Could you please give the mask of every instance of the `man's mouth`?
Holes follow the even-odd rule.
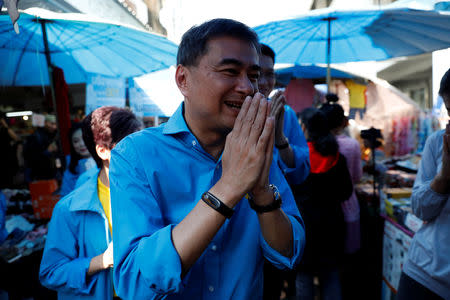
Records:
[[[223,102],[228,106],[235,109],[241,109],[243,102],[238,102],[228,101]]]

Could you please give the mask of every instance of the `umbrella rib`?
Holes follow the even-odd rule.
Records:
[[[435,41],[444,42],[449,42],[450,40],[447,35],[446,38],[442,37],[442,39],[431,35],[421,31],[412,29],[405,24],[395,24],[397,25],[393,28],[395,29],[399,28],[404,30],[408,30],[413,32],[418,35],[431,39],[434,39]],[[442,28],[434,26],[430,26],[427,28],[432,27],[437,30],[442,30],[443,32]],[[410,24],[416,24],[418,23],[414,23],[410,22]]]
[[[93,52],[88,52],[90,53],[98,59],[106,68],[110,70],[111,74],[117,74],[110,68],[112,67],[108,66],[102,58],[95,53]],[[89,48],[85,47],[82,48],[87,51],[88,51]],[[113,75],[112,77],[114,77]],[[117,78],[117,75],[116,76]]]
[[[315,34],[320,30],[320,26],[316,26],[316,30],[314,32],[311,36],[312,37],[308,40],[307,44],[306,42],[297,56],[295,60],[296,63],[299,59],[300,59],[301,55],[305,52],[308,44],[309,44],[310,40],[314,38]]]
[[[99,45],[104,45],[110,42],[110,41],[114,41],[114,38],[110,38],[116,33],[110,27],[108,32],[112,31],[111,35],[104,32],[106,30],[100,29],[92,31],[91,36],[96,36],[101,38],[105,40],[105,42],[98,42],[98,39],[95,43],[91,43],[92,46]],[[78,40],[78,43],[84,46],[72,48],[72,51],[82,49],[87,49],[91,45],[86,45],[80,40]],[[149,55],[142,51],[136,49],[132,47],[127,48],[145,57]],[[89,29],[89,26],[80,23],[78,27],[79,27],[79,31],[86,31],[86,29]],[[161,50],[161,49],[151,43],[147,43],[146,47],[150,48],[148,49]],[[136,42],[137,43],[142,43],[142,41],[138,39],[132,37],[128,37],[128,39]],[[166,44],[170,45],[170,43],[167,43],[165,39],[161,39],[160,44]],[[85,38],[86,42],[89,43],[89,38]],[[145,69],[141,68],[143,71],[147,71]],[[167,64],[163,64],[161,65],[168,66]],[[125,43],[122,45],[126,47]],[[78,26],[74,26],[75,28]],[[61,24],[58,25],[62,26]],[[148,34],[152,35],[151,33]],[[129,32],[132,33],[134,32]],[[58,51],[53,51],[56,52]]]
[[[24,54],[27,51],[25,51],[33,36],[36,34],[37,30],[34,30],[30,35],[29,39],[26,42],[23,47],[20,55],[19,54],[18,62],[16,66],[16,69],[14,73],[13,78],[12,84],[14,87],[15,83],[19,69],[20,64]]]
[[[79,68],[81,74],[86,73],[86,72],[84,69],[76,59],[74,59],[72,54],[71,51],[66,48],[66,47],[62,49],[60,47],[53,44],[53,43],[51,44],[57,48],[57,49],[61,49],[60,51],[51,51],[50,56],[52,53],[56,53],[60,52],[65,54],[72,58],[72,62]],[[56,28],[53,27],[58,26],[62,28],[61,31],[60,36],[63,32],[63,28],[62,24],[56,23],[51,23],[53,24],[51,25],[56,24],[55,26],[48,26],[47,28],[55,34],[56,37]],[[65,44],[58,38],[56,39],[61,42],[62,47]]]
[[[148,72],[149,74],[148,70],[147,70],[139,65],[135,64],[126,57],[122,57],[122,59],[123,59],[132,64],[133,64],[139,69],[145,73]],[[120,53],[119,53],[113,48],[109,48],[109,50],[115,53],[120,55]],[[160,61],[160,65],[163,65],[162,61],[161,63]],[[130,48],[128,49],[132,49],[134,50],[136,49]],[[141,52],[137,52],[140,53],[141,55]]]

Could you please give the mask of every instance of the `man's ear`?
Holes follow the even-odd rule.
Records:
[[[107,147],[99,145],[96,145],[96,152],[99,157],[104,161],[110,161],[111,153],[110,149],[107,148]]]
[[[189,71],[186,67],[182,65],[178,65],[176,70],[175,77],[176,83],[181,93],[182,93],[184,97],[187,97],[188,95],[188,81]]]

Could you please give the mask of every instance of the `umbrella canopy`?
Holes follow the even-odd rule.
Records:
[[[327,74],[327,68],[325,67],[314,65],[296,65],[289,67],[279,68],[275,70],[277,81],[283,84],[287,85],[292,78],[315,79],[322,79],[326,78]],[[354,78],[359,77],[352,74],[332,68],[331,69],[331,76],[335,78]]]
[[[5,86],[49,85],[49,76],[47,70],[47,62],[63,69],[67,83],[79,83],[86,82],[89,72],[114,77],[133,77],[163,69],[175,64],[177,48],[176,44],[159,35],[123,25],[110,23],[80,14],[59,14],[39,9],[23,11],[18,21],[20,34],[15,33],[8,15],[0,15],[0,85]]]
[[[328,68],[314,65],[293,65],[295,66],[276,69],[275,72],[277,76],[284,76],[288,75],[292,77],[299,78],[314,79],[325,78],[326,76],[327,69]],[[353,78],[358,77],[352,74],[332,68],[331,73],[332,76],[338,78]]]
[[[450,14],[434,11],[402,8],[398,9],[347,11],[336,11],[328,9],[318,10],[306,15],[291,19],[271,22],[254,28],[262,42],[267,44],[273,48],[277,56],[277,62],[297,64],[308,63],[312,64],[323,63],[338,63],[373,60],[385,60],[394,57],[416,55],[450,47],[450,35],[447,31],[450,27]]]

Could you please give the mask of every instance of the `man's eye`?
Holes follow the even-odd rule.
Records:
[[[252,73],[248,75],[249,78],[253,80],[258,80],[260,76],[260,74],[258,73]]]
[[[274,78],[275,76],[276,75],[272,72],[266,72],[264,73],[263,74],[262,72],[261,77],[270,78]]]
[[[224,72],[232,75],[236,75],[239,74],[239,71],[238,71],[234,69],[225,69]]]

